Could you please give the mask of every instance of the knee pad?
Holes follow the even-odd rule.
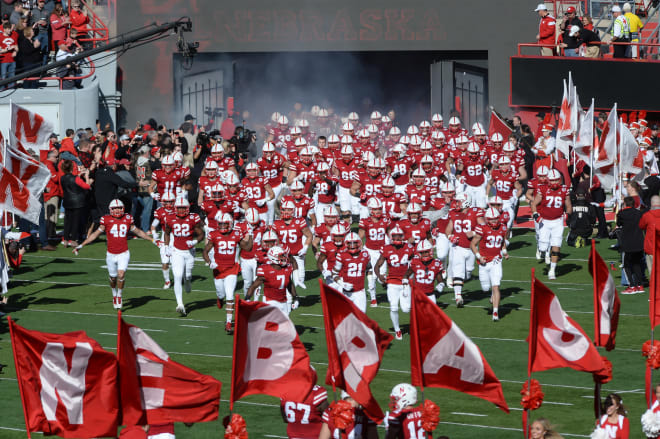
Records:
[[[551,256],[555,256],[559,257],[560,256],[560,252],[558,251],[551,251]]]
[[[113,283],[115,283],[117,281],[117,277],[109,277],[109,281]]]
[[[118,277],[117,280],[117,282],[123,282],[125,281],[125,277]]]
[[[465,281],[461,278],[453,278],[452,281],[453,281],[453,285],[458,285],[462,286],[464,282]]]

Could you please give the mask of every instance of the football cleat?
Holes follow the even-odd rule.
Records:
[[[374,308],[377,307],[377,301],[376,299],[372,299],[370,302],[370,307]]]
[[[402,338],[402,332],[400,330],[395,332],[395,338],[398,340],[402,340],[403,336]]]
[[[233,335],[234,331],[234,328],[232,323],[230,322],[226,322],[225,329],[226,333],[229,335]]]
[[[116,299],[116,309],[121,309],[122,307],[122,298],[121,296],[117,296]]]
[[[459,308],[463,308],[464,304],[464,301],[461,295],[456,295],[455,299],[456,305]]]
[[[169,289],[171,285],[171,281],[169,280],[165,282],[163,286],[163,289]]]
[[[551,280],[555,280],[556,278],[556,274],[554,269],[550,269],[548,273],[548,279]]]
[[[496,322],[500,320],[499,319],[498,312],[493,312],[492,317],[492,321]]]
[[[218,309],[222,309],[224,307],[224,303],[225,301],[223,297],[223,299],[217,298],[217,305]]]
[[[181,316],[186,316],[186,311],[184,306],[182,305],[176,307],[176,312],[180,313]]]
[[[186,293],[190,293],[191,291],[191,285],[192,279],[190,278],[185,278],[184,281],[184,289]]]
[[[551,261],[550,253],[548,250],[545,254],[545,264],[548,265],[552,262]]]
[[[116,309],[117,309],[117,297],[115,296],[113,296],[113,308]]]

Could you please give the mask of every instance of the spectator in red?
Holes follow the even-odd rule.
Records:
[[[108,162],[112,160],[113,161],[116,159],[115,154],[119,147],[117,143],[116,133],[113,131],[108,131],[106,134],[106,139],[102,146],[104,150],[103,157],[104,161]]]
[[[646,255],[647,266],[650,271],[653,261],[654,248],[653,244],[655,231],[658,225],[660,225],[660,196],[655,195],[650,198],[650,210],[643,214],[639,222],[639,228],[645,230],[644,251]]]
[[[50,17],[50,22],[52,37],[52,43],[51,47],[54,51],[59,45],[60,41],[66,40],[67,35],[67,31],[71,23],[69,16],[65,14],[61,3],[56,3],[54,10]]]
[[[47,246],[42,246],[42,250],[51,251],[56,249],[51,243],[57,240],[56,226],[58,218],[58,211],[62,194],[62,190],[60,184],[60,178],[58,170],[56,166],[58,159],[58,151],[52,148],[48,153],[45,163],[51,173],[51,177],[43,193],[46,225],[46,231],[48,242]]]
[[[545,4],[539,4],[534,11],[538,13],[541,18],[539,25],[539,32],[536,37],[537,40],[540,45],[551,45],[547,47],[541,47],[541,56],[553,56],[553,49],[555,44],[556,22],[555,18],[550,15]]]
[[[583,28],[588,30],[593,31],[594,29],[593,19],[592,19],[590,15],[584,15],[582,18],[582,20]]]
[[[0,75],[2,79],[6,79],[15,75],[16,65],[15,59],[18,51],[18,34],[12,30],[12,25],[8,23],[4,23],[3,26],[2,38],[0,41]],[[11,87],[14,84],[10,84]]]
[[[77,31],[77,39],[81,44],[85,50],[92,48],[92,41],[79,41],[89,38],[89,31],[88,24],[90,20],[88,15],[88,11],[83,8],[82,4],[74,0],[72,7],[70,18],[71,22],[71,29]]]

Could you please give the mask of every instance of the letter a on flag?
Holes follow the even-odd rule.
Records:
[[[311,367],[309,357],[304,346],[300,340],[293,323],[284,313],[274,306],[265,303],[240,300],[237,295],[236,304],[236,316],[232,373],[232,384],[230,402],[230,411],[234,402],[245,396],[253,394],[265,394],[291,401],[303,401],[316,383],[316,373]]]
[[[161,424],[175,422],[191,423],[212,421],[218,418],[221,383],[213,377],[199,373],[172,360],[164,350],[139,327],[124,323],[120,312],[118,318],[118,354],[120,369],[120,379],[123,425]]]
[[[589,338],[579,325],[563,311],[558,299],[552,291],[537,279],[533,278],[532,283],[532,302],[530,314],[529,352],[528,373],[537,372],[555,368],[569,367],[576,370],[594,373],[602,372],[606,367],[601,357]]]
[[[605,347],[607,351],[613,350],[615,346],[615,340],[618,323],[620,308],[620,300],[613,279],[607,265],[598,252],[592,241],[592,249],[589,259],[589,271],[593,278],[594,292],[594,314],[595,340],[596,346]]]
[[[445,313],[423,293],[415,289],[412,291],[411,338],[410,346],[411,352],[411,366],[412,384],[421,387],[437,387],[446,388],[469,394],[489,401],[508,414],[509,409],[503,395],[502,386],[479,349]]]
[[[380,366],[384,352],[394,337],[380,328],[376,322],[370,319],[344,295],[319,281],[324,314],[324,318],[328,356],[328,370],[326,378],[326,384],[343,389],[362,406],[368,417],[377,422],[383,421],[384,415],[379,405],[372,395],[369,385],[376,375]]]
[[[119,406],[117,387],[117,362],[114,355],[102,349],[100,345],[81,331],[62,334],[53,334],[24,329],[9,318],[9,325],[17,377],[22,400],[28,434],[32,432],[42,432],[47,435],[55,435],[65,438],[115,437],[117,433]]]

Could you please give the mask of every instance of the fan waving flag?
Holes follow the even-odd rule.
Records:
[[[380,328],[377,323],[369,318],[347,297],[319,281],[324,314],[324,318],[328,356],[328,370],[326,378],[326,384],[343,389],[362,406],[368,417],[377,422],[381,422],[384,417],[382,410],[372,395],[369,385],[376,375],[380,366],[384,352],[394,337]]]
[[[592,241],[592,249],[589,259],[589,271],[593,278],[594,292],[594,310],[595,342],[596,346],[605,347],[607,351],[615,349],[615,340],[618,323],[620,308],[620,300],[613,279],[605,262],[597,251]]]
[[[422,292],[414,289],[412,293],[411,336],[410,344],[412,384],[421,387],[442,387],[469,394],[494,403],[497,407],[508,413],[509,409],[504,397],[501,385],[480,350],[446,314]]]
[[[62,334],[53,334],[24,329],[8,318],[17,377],[23,405],[28,436],[30,432],[42,432],[47,435],[55,435],[66,438],[116,437],[119,418],[119,406],[117,386],[117,361],[114,355],[106,351],[94,340],[81,331]]]
[[[579,325],[564,312],[555,294],[537,279],[533,278],[532,283],[532,305],[530,314],[529,354],[528,373],[544,371],[549,369],[566,367],[585,372],[597,373],[605,370],[606,366],[601,357],[589,338]]]
[[[512,129],[494,109],[491,109],[491,113],[489,125],[489,140],[493,134],[497,133],[501,134],[504,139],[508,139],[509,135],[512,133]]]
[[[11,119],[11,133],[21,142],[23,147],[32,149],[36,151],[49,148],[49,137],[54,131],[54,126],[40,115],[12,102],[10,105]]]
[[[125,323],[119,312],[118,321],[118,348],[117,352],[120,368],[120,383],[123,420],[124,425],[164,424],[174,422],[182,422],[191,423],[212,421],[218,418],[221,383],[211,376],[201,374],[172,360],[166,352],[151,338],[141,328]]]
[[[316,372],[311,368],[309,356],[298,336],[293,322],[279,309],[266,303],[240,300],[237,295],[236,302],[236,316],[230,406],[231,411],[234,402],[245,396],[253,394],[265,394],[291,401],[303,401],[316,382]]]

